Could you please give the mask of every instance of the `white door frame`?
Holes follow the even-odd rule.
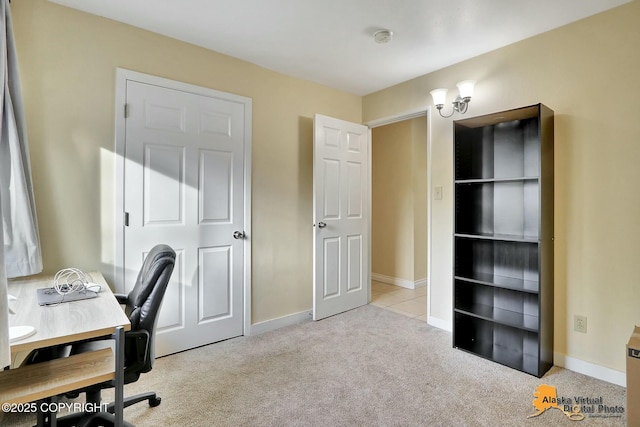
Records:
[[[124,112],[126,101],[126,87],[127,81],[134,81],[192,93],[205,96],[212,96],[245,104],[245,112],[244,133],[245,137],[244,164],[244,231],[246,236],[243,240],[244,248],[244,269],[243,273],[244,293],[244,302],[243,331],[244,335],[250,335],[251,319],[251,179],[252,100],[249,98],[177,81],[120,68],[116,68],[115,120],[115,200],[114,223],[115,247],[113,276],[116,292],[125,292],[124,279],[124,170],[126,127]]]
[[[427,250],[428,254],[427,261],[427,323],[435,327],[447,329],[441,320],[436,318],[431,317],[431,306],[432,300],[431,296],[432,250],[432,160],[432,109],[430,105],[425,107],[383,118],[370,121],[365,123],[370,129],[411,119],[426,116],[427,124],[427,224]],[[371,171],[370,169],[369,182],[371,188]],[[371,253],[371,239],[369,251]]]

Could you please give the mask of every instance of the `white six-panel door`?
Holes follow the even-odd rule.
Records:
[[[367,304],[369,296],[369,238],[370,228],[369,147],[369,129],[365,126],[316,114],[314,122],[314,276],[313,319],[317,320]]]
[[[154,244],[165,243],[173,247],[177,254],[176,265],[162,305],[157,326],[156,356],[164,355],[229,338],[243,334],[243,265],[244,199],[244,175],[245,126],[247,103],[129,80],[126,84],[127,115],[124,172],[124,209],[129,220],[124,229],[124,274],[125,292],[130,291],[145,255]]]

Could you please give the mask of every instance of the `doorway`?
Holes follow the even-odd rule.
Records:
[[[428,235],[429,224],[428,195],[428,149],[427,116],[406,118],[378,126],[372,126],[372,187],[371,304],[422,320],[427,321]]]

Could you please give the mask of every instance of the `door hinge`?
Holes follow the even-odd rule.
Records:
[[[129,116],[129,105],[130,104],[126,103],[124,105],[124,118],[128,118]]]
[[[128,212],[124,212],[124,226],[129,226],[129,214]]]

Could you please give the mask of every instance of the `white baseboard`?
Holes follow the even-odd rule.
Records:
[[[312,319],[312,311],[310,310],[300,312],[278,318],[252,324],[249,329],[249,335],[255,335],[275,330],[284,327],[304,322]]]
[[[421,287],[427,286],[427,279],[425,278],[414,281],[384,275],[376,273],[371,273],[371,278],[372,280],[401,287],[409,289],[415,289]]]
[[[574,358],[554,351],[554,365],[581,374],[624,387],[626,387],[626,373],[609,368],[579,359]],[[432,326],[442,329],[452,333],[452,323],[432,316],[428,316],[427,323]]]
[[[626,374],[619,371],[579,359],[571,357],[555,352],[554,353],[554,365],[598,379],[624,387],[626,387]]]
[[[427,280],[427,278],[422,278],[424,279],[421,279],[414,281],[414,286],[415,288],[426,287],[428,283]]]
[[[449,321],[443,320],[432,316],[428,316],[427,321],[428,324],[437,328],[442,329],[448,332],[452,332],[452,323]]]

